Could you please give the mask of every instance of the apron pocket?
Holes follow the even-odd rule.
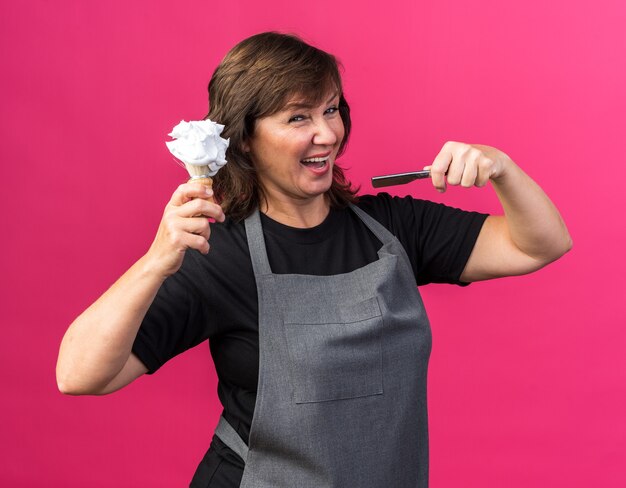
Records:
[[[312,314],[308,311],[291,311],[285,317],[285,333],[290,355],[294,398],[295,403],[307,403],[346,399],[383,394],[381,340],[383,319],[377,297],[356,304],[337,308],[334,312],[325,311]]]

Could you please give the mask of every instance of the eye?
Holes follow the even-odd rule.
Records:
[[[334,105],[328,108],[325,113],[329,114],[333,114],[339,111],[338,107]]]
[[[300,114],[295,114],[297,115],[294,115],[289,118],[289,122],[299,122],[304,120],[305,118],[305,116]]]

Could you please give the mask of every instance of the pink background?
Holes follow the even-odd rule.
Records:
[[[220,409],[216,395],[216,380],[205,344],[176,359],[155,376],[141,379],[125,390],[108,397],[66,397],[57,392],[54,373],[58,345],[68,324],[148,248],[169,194],[186,177],[165,149],[166,133],[181,119],[198,119],[206,113],[206,85],[215,66],[230,47],[248,35],[270,29],[296,32],[344,61],[346,95],[353,109],[354,134],[343,163],[352,179],[370,192],[369,177],[377,173],[417,169],[430,162],[447,139],[500,147],[542,185],[560,209],[574,238],[574,249],[560,261],[534,275],[473,285],[466,289],[440,285],[422,288],[433,326],[434,342],[429,385],[432,487],[626,487],[626,411],[624,209],[626,80],[626,4],[622,1],[457,0],[372,2],[208,1],[109,0],[105,1],[3,1],[0,7],[1,127],[3,149],[0,319],[2,323],[0,429],[0,486],[104,487],[185,486],[208,445]],[[471,209],[499,212],[492,189],[453,189],[441,197],[425,181],[392,190]]]

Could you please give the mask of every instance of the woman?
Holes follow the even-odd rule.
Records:
[[[416,285],[432,282],[465,283],[497,277],[529,273],[562,256],[572,245],[567,229],[547,196],[505,153],[487,146],[447,142],[431,165],[432,183],[443,192],[447,184],[482,187],[490,180],[504,208],[505,216],[488,216],[415,199],[383,195],[357,197],[335,160],[344,150],[350,131],[350,117],[335,59],[295,37],[267,32],[245,40],[230,51],[213,75],[209,87],[210,109],[208,117],[227,126],[222,136],[229,137],[228,164],[216,175],[214,189],[219,205],[208,201],[211,192],[196,184],[181,184],[168,203],[155,239],[148,252],[70,326],[62,342],[57,369],[59,389],[68,394],[106,394],[121,388],[145,373],[153,373],[170,358],[208,338],[219,379],[218,393],[225,410],[212,442],[193,479],[192,486],[231,487],[426,487],[428,482],[428,448],[426,406],[426,373],[430,347],[430,329]]]

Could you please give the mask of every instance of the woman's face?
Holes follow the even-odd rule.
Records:
[[[274,114],[257,120],[253,137],[249,140],[247,147],[254,163],[269,206],[278,201],[288,202],[303,201],[321,196],[330,188],[333,176],[332,171],[336,156],[344,136],[344,126],[338,109],[339,95],[334,93],[324,98],[324,102],[316,106],[305,103],[301,97],[292,97],[282,110]]]

